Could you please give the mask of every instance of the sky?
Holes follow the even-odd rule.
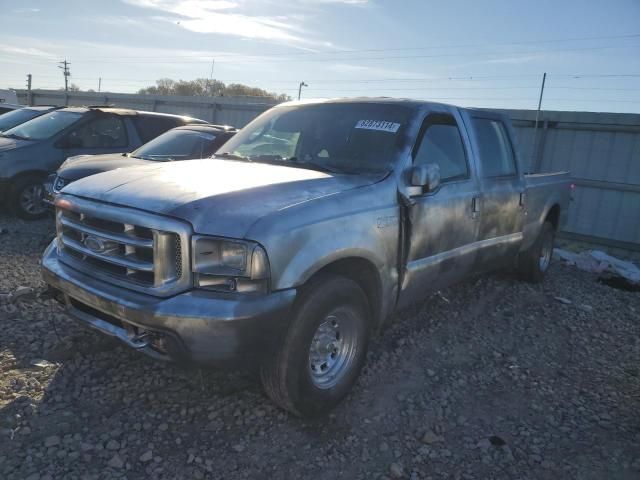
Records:
[[[164,77],[185,80],[210,77],[213,65],[213,77],[227,83],[237,82],[296,97],[301,80],[309,84],[301,90],[303,98],[370,96],[410,97],[466,106],[537,109],[543,72],[548,72],[542,109],[640,113],[640,0],[438,0],[172,0],[43,0],[0,0],[2,27],[0,35],[0,88],[24,88],[27,73],[32,73],[34,89],[56,89],[65,85],[58,61],[70,61],[71,81],[83,89],[97,89],[100,77],[102,91],[132,93]]]

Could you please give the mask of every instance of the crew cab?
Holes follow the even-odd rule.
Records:
[[[131,347],[159,359],[218,366],[250,365],[259,369],[264,390],[280,406],[298,415],[317,414],[333,407],[348,393],[365,361],[370,337],[384,326],[395,310],[423,299],[430,293],[477,273],[513,266],[526,281],[540,282],[550,265],[555,233],[566,220],[570,189],[566,173],[526,175],[519,160],[509,119],[501,114],[421,101],[385,99],[342,99],[327,101],[295,102],[278,105],[254,119],[216,153],[217,160],[191,160],[116,170],[81,179],[64,188],[56,200],[57,237],[43,254],[43,276],[72,315],[92,328],[118,338]]]
[[[47,175],[55,171],[66,158],[77,155],[125,152],[131,151],[171,128],[192,123],[208,123],[203,121],[182,116],[109,107],[71,107],[49,112],[0,133],[0,204],[5,203],[16,215],[26,219],[41,218],[48,211],[43,200],[43,183]]]

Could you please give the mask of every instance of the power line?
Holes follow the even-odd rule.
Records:
[[[434,58],[471,57],[484,56],[509,55],[527,55],[560,52],[597,51],[611,49],[635,47],[640,49],[640,45],[620,45],[614,46],[610,45],[608,46],[567,48],[540,50],[515,51],[447,53],[426,55],[407,55],[363,57],[331,58],[291,59],[281,58],[278,63],[284,63],[291,61],[302,63],[341,62],[388,60],[400,60]],[[161,60],[114,61],[109,61],[94,59],[77,62],[83,64],[91,64],[96,63],[107,64],[200,64],[206,61],[205,59],[201,60],[184,60],[183,57],[178,57],[174,60],[167,60],[171,57],[166,56]],[[250,55],[245,57],[239,56],[234,58],[245,63],[257,63],[265,61],[263,56]]]
[[[623,48],[640,48],[640,45],[615,45],[584,47],[563,48],[539,50],[507,51],[475,52],[444,53],[425,55],[366,56],[362,57],[330,58],[287,59],[284,55],[278,60],[285,62],[293,60],[297,62],[319,62],[389,60],[432,58],[491,56],[498,55],[526,55],[559,52],[592,51]],[[173,57],[164,55],[160,60],[142,60],[142,58],[132,62],[128,61],[106,61],[97,57],[76,57],[80,58],[89,58],[89,60],[80,61],[79,63],[86,64],[98,63],[107,64],[199,64],[210,59],[194,60],[184,60],[190,56],[179,56]],[[229,57],[251,63],[264,61],[265,54],[258,55],[226,55]],[[115,58],[136,58],[120,56]],[[226,57],[221,54],[216,57]],[[12,55],[4,53],[0,55]],[[43,58],[42,62],[47,62]]]
[[[599,40],[607,40],[640,38],[640,33],[632,33],[634,34],[576,37],[536,40],[532,40],[501,42],[488,42],[481,44],[476,43],[470,44],[446,44],[422,46],[382,48],[376,49],[355,49],[327,50],[292,52],[271,52],[256,54],[249,54],[248,56],[256,57],[275,56],[335,55],[357,53],[391,52],[394,51],[410,51],[451,48],[469,48],[516,45],[561,43],[565,42]],[[228,57],[247,56],[247,54],[235,52],[216,52],[207,51],[203,52],[195,52],[191,54],[183,54],[172,57],[165,55],[152,56],[140,55],[141,56],[131,55],[105,56],[75,57],[80,59],[85,58],[95,59],[124,58],[140,59],[149,58],[180,58],[192,56],[201,56],[208,61],[213,57]],[[23,53],[19,53],[21,57],[28,56],[33,56],[40,57],[43,55]]]

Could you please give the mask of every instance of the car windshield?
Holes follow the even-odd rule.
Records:
[[[168,131],[140,147],[131,154],[132,157],[160,161],[203,158],[211,155],[211,146],[216,137],[213,133],[193,130],[179,129]]]
[[[0,132],[8,130],[16,126],[34,118],[42,114],[42,110],[36,110],[27,108],[10,111],[4,114],[0,115]]]
[[[61,110],[48,113],[35,118],[3,132],[1,135],[16,138],[30,140],[42,140],[50,138],[82,118],[83,113],[66,111]]]
[[[374,173],[388,171],[401,145],[402,132],[408,121],[411,110],[401,105],[368,103],[323,103],[273,108],[260,116],[245,127],[217,152],[216,156],[266,163],[285,163],[289,165],[338,173]]]

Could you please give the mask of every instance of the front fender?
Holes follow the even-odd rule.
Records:
[[[396,191],[393,177],[384,182],[334,195],[286,209],[263,219],[253,226],[247,237],[264,245],[268,255],[271,269],[272,289],[278,290],[298,287],[306,282],[319,270],[339,260],[354,258],[365,260],[378,271],[385,305],[397,285],[397,251],[399,235],[399,208],[395,196]]]

